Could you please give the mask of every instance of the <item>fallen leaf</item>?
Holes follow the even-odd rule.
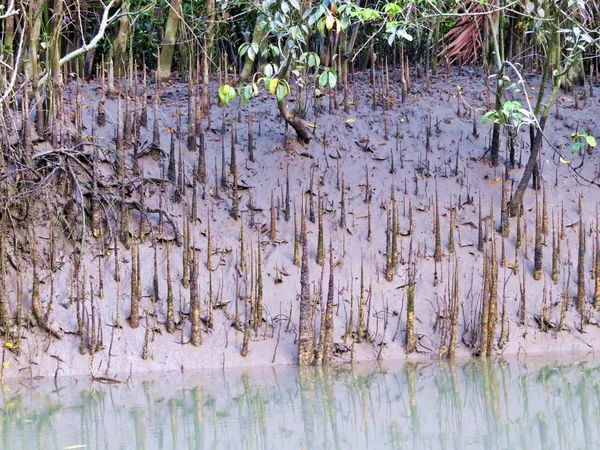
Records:
[[[490,185],[494,185],[497,184],[500,180],[500,178],[498,177],[494,179],[489,182]]]

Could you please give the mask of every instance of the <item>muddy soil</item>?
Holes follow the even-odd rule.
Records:
[[[118,233],[120,193],[117,187],[103,198],[103,238],[92,237],[88,217],[72,217],[69,228],[57,220],[54,252],[49,255],[49,213],[41,199],[35,209],[34,231],[40,258],[40,296],[44,311],[53,297],[49,323],[59,338],[27,322],[20,331],[21,355],[8,347],[4,352],[4,377],[71,375],[115,376],[121,373],[254,365],[296,364],[301,270],[294,263],[294,231],[303,195],[308,209],[318,216],[318,192],[322,199],[325,250],[332,241],[335,268],[334,329],[336,348],[335,361],[426,359],[438,356],[448,337],[449,319],[447,308],[454,265],[459,265],[459,342],[456,357],[467,358],[476,350],[469,347],[478,326],[483,288],[483,253],[478,251],[480,203],[488,248],[495,238],[499,268],[499,296],[495,346],[497,355],[593,351],[599,346],[598,313],[591,308],[594,289],[593,269],[600,156],[593,147],[571,155],[572,132],[595,132],[600,110],[599,98],[579,98],[576,109],[573,94],[563,94],[550,121],[540,161],[544,190],[537,195],[541,210],[544,197],[548,220],[543,249],[543,276],[536,282],[533,277],[536,193],[531,187],[525,194],[520,249],[516,249],[517,218],[510,218],[510,233],[504,240],[499,232],[503,170],[509,152],[503,135],[501,166],[491,168],[486,155],[492,128],[480,120],[490,100],[484,75],[475,70],[462,70],[449,77],[435,76],[428,92],[423,80],[414,80],[406,102],[393,75],[388,98],[373,100],[367,74],[356,74],[351,89],[349,113],[323,95],[316,106],[308,99],[306,120],[314,137],[308,145],[299,144],[280,118],[273,97],[262,93],[243,108],[235,101],[226,108],[218,107],[214,91],[210,122],[204,119],[207,178],[196,186],[196,211],[192,211],[198,152],[187,150],[188,109],[187,84],[180,81],[162,89],[157,109],[160,145],[152,148],[154,86],[147,87],[148,126],[141,128],[135,164],[133,147],[126,150],[127,204],[145,205],[147,215],[133,208],[129,228],[132,237],[140,237],[141,308],[139,329],[129,327],[132,253],[119,242],[120,282],[117,292],[113,233]],[[24,311],[31,310],[33,280],[31,238],[18,231],[18,247],[8,247],[7,283],[11,316],[16,314],[18,298]],[[138,107],[132,96],[106,99],[106,125],[96,129],[102,186],[119,186],[114,138],[118,112]],[[193,216],[188,237],[197,261],[202,319],[202,346],[190,346],[189,288],[184,287],[183,253],[186,213]],[[319,331],[322,305],[318,291],[327,296],[328,263],[317,265],[318,220],[308,222],[310,281],[315,300],[315,329]],[[264,310],[260,326],[251,333],[248,356],[242,357],[243,324],[259,269],[262,275]],[[417,353],[404,354],[409,249],[415,268]],[[76,298],[91,318],[93,295],[97,337],[103,339],[95,355],[81,354]],[[386,229],[393,196],[398,216],[398,265],[386,281]],[[585,299],[577,299],[578,199],[582,194],[586,241]],[[90,136],[100,97],[101,87],[95,81],[82,86],[83,133]],[[515,138],[517,167],[508,169],[505,189],[515,189],[528,155],[528,132],[523,128]],[[168,179],[171,137],[174,143],[177,172],[181,160],[185,185],[179,202],[173,201],[175,186]],[[176,331],[166,332],[167,245],[170,252]],[[236,147],[240,217],[235,221],[230,214],[233,198],[230,165],[232,141]],[[442,262],[434,262],[434,221],[436,183],[439,195]],[[563,232],[557,282],[552,282],[552,231]],[[368,338],[359,343],[355,338],[361,295],[364,302]],[[65,110],[74,113],[76,87],[72,81],[65,95]],[[455,211],[453,250],[449,246],[450,210]],[[561,300],[568,294],[566,316],[559,331]],[[524,282],[526,303],[525,325],[519,323]],[[536,95],[538,78],[526,78],[528,93]],[[36,152],[71,151],[38,143]],[[254,162],[248,152],[248,127],[253,130]],[[290,212],[286,221],[286,176],[289,172]],[[154,257],[158,268],[158,299],[154,299]],[[94,150],[88,141],[76,149],[91,157]],[[580,329],[579,301],[584,303],[586,325]],[[214,306],[212,329],[207,326],[209,304]],[[89,180],[82,176],[82,192],[89,192]],[[243,229],[244,254],[241,264],[240,230]],[[540,329],[540,314],[545,314],[546,331]],[[80,256],[79,280],[72,283]],[[342,194],[344,198],[345,227],[342,223]],[[292,93],[290,109],[299,102]],[[494,231],[489,230],[493,206]],[[116,328],[118,304],[121,326]],[[276,229],[272,233],[271,207]],[[262,266],[257,268],[259,246]],[[80,283],[85,273],[86,291]]]

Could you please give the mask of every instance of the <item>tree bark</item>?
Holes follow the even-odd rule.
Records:
[[[287,107],[285,99],[281,99],[283,100],[277,102],[279,111],[285,122],[289,124],[295,131],[299,140],[304,143],[310,143],[311,137],[308,133],[302,119],[295,114],[294,113],[290,113]]]
[[[203,76],[203,85],[204,89],[203,102],[203,108],[208,118],[207,127],[210,125],[210,113],[209,109],[210,105],[209,79],[210,73],[211,56],[214,40],[214,30],[215,8],[215,0],[206,0],[206,6],[207,20],[204,41],[204,53]]]
[[[56,110],[60,101],[62,101],[62,95],[63,81],[60,63],[61,49],[62,23],[63,9],[64,0],[55,0],[52,22],[52,39],[49,50],[50,54],[50,65],[52,85],[50,91],[50,113],[52,117],[56,117]]]
[[[6,280],[7,275],[6,266],[5,247],[4,226],[3,221],[0,224],[0,329],[6,330],[10,322],[9,318],[8,307],[9,304],[8,299],[8,294]]]
[[[44,118],[43,104],[40,92],[40,85],[39,76],[41,71],[39,61],[39,44],[42,21],[43,4],[43,0],[38,0],[31,3],[27,11],[27,16],[29,40],[26,68],[26,74],[32,78],[32,86],[36,104],[36,128],[39,136],[43,133],[45,127]],[[23,120],[28,120],[28,117],[24,117]]]
[[[523,197],[534,171],[534,169],[537,163],[539,152],[542,146],[543,132],[547,120],[547,116],[543,116],[540,121],[539,128],[535,133],[535,137],[530,152],[529,158],[527,162],[519,184],[508,206],[509,212],[511,217],[515,217],[522,203]]]
[[[248,57],[247,56],[244,65],[240,74],[240,83],[247,83],[252,76],[254,64],[258,55],[253,60]],[[259,22],[259,17],[257,17],[254,27],[252,38],[252,44],[258,46],[259,50],[261,42],[265,35],[265,33],[261,30]]]
[[[495,17],[491,15],[488,18],[491,31],[491,40],[495,58],[496,68],[496,79],[495,110],[499,113],[502,109],[503,83],[504,72],[503,45],[500,34],[501,34],[500,18],[497,13]],[[494,167],[498,166],[499,162],[501,125],[498,123],[494,123],[493,128],[492,139],[490,151],[490,156],[491,162]]]
[[[308,133],[302,119],[294,113],[291,113],[287,108],[286,99],[285,97],[277,101],[277,103],[280,114],[286,123],[290,125],[295,131],[299,140],[303,143],[310,143],[311,137]],[[292,60],[292,56],[288,54],[283,65],[278,74],[278,78],[281,80],[288,80],[288,75]]]
[[[170,77],[175,45],[182,15],[182,0],[172,0],[171,2],[165,31],[161,45],[160,59],[157,72],[158,81],[167,81]]]
[[[559,92],[562,80],[569,67],[567,62],[567,66],[561,72],[552,75],[552,93],[548,99],[544,104],[545,93],[548,80],[552,73],[552,61],[557,67],[561,67],[560,56],[555,56],[560,54],[560,39],[557,26],[549,40],[551,44],[549,52],[545,60],[538,95],[534,112],[535,117],[540,117],[538,124],[534,124],[530,125],[530,137],[532,137],[530,155],[518,186],[508,205],[510,216],[515,217],[520,209],[525,191],[533,174],[539,170],[538,163],[538,159],[544,136],[544,129],[552,107],[558,97]]]
[[[498,123],[494,123],[493,128],[491,145],[490,150],[490,159],[493,167],[497,167],[499,163],[500,145],[500,139],[501,125]],[[498,86],[496,88],[496,98],[495,107],[496,111],[500,111],[502,108],[502,88]]]
[[[113,70],[117,77],[125,76],[127,64],[127,44],[129,40],[129,32],[130,22],[128,13],[129,13],[130,2],[127,0],[123,2],[122,10],[123,14],[120,19],[118,34],[117,35],[113,42],[112,54],[113,66]]]
[[[324,329],[325,327],[325,337],[323,345],[323,363],[326,364],[332,361],[333,355],[334,333],[334,327],[333,316],[335,288],[334,283],[334,271],[335,265],[333,255],[333,246],[330,240],[329,253],[329,276],[327,300],[324,320],[325,322]]]
[[[13,48],[14,38],[15,28],[14,30],[15,23],[15,19],[14,15],[11,15],[5,19],[4,26],[4,38],[3,42],[4,50],[6,53],[5,62],[12,66],[14,57],[13,56]]]
[[[310,290],[307,237],[306,226],[306,214],[304,210],[304,201],[302,208],[301,241],[302,247],[301,270],[300,280],[301,286],[300,301],[299,324],[298,349],[298,365],[303,366],[311,365],[314,360],[314,333],[312,317],[312,308]]]

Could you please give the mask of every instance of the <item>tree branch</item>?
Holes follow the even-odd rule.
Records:
[[[15,0],[10,0],[8,7],[5,12],[1,15],[0,16],[0,20],[6,19],[7,18],[13,15],[19,14],[19,10],[14,7]]]
[[[9,84],[0,98],[0,102],[4,102],[8,97],[12,91],[16,82],[17,76],[19,74],[19,70],[16,69],[19,67],[22,54],[25,33],[22,32],[20,38],[18,51],[14,63],[13,67],[11,68],[12,74]]]
[[[120,8],[116,13],[111,16],[110,13],[111,8],[116,4],[118,0],[111,0],[104,8],[104,10],[97,34],[92,38],[90,42],[66,55],[60,59],[59,64],[61,67],[65,64],[95,48],[96,48],[100,41],[104,38],[107,27],[120,17]],[[37,85],[42,85],[47,81],[49,74],[47,69],[40,78]]]

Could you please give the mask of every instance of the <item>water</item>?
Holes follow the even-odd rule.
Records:
[[[368,449],[399,448],[422,449],[565,449],[592,448],[600,443],[600,366],[591,362],[547,363],[537,360],[522,362],[471,362],[463,365],[387,363],[383,366],[358,364],[354,369],[299,369],[290,367],[241,369],[211,372],[154,375],[140,379],[133,377],[128,383],[112,384],[73,379],[10,381],[5,384],[0,401],[0,449],[60,449],[69,448],[106,449],[279,449],[287,448]]]

